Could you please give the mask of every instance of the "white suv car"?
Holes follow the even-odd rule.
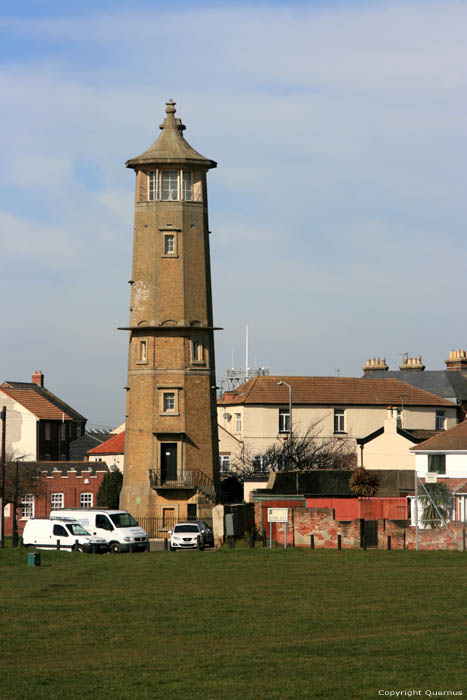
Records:
[[[207,545],[213,546],[214,540],[212,532],[205,523],[197,522],[183,522],[176,524],[171,532],[170,545],[170,550],[174,551],[178,549],[194,549],[198,547],[198,537],[202,546]]]

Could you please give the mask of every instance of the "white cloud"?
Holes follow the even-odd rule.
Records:
[[[83,399],[78,408],[90,416],[112,410],[112,421],[120,422],[124,399],[116,397],[111,370],[121,372],[123,341],[115,341],[111,329],[126,322],[132,231],[134,175],[124,167],[125,160],[143,151],[158,135],[165,100],[172,96],[187,127],[186,138],[200,152],[219,161],[219,170],[209,173],[211,240],[216,322],[227,329],[219,335],[217,364],[220,375],[231,360],[231,347],[242,344],[244,323],[252,323],[251,351],[276,372],[332,373],[336,367],[355,375],[368,355],[413,351],[439,364],[451,345],[465,346],[455,300],[463,275],[465,208],[462,187],[466,156],[466,3],[447,0],[436,2],[271,7],[244,4],[239,8],[217,9],[94,12],[86,16],[47,19],[0,19],[0,26],[20,48],[0,68],[0,100],[2,112],[0,183],[0,229],[8,279],[25,279],[7,310],[6,323],[19,334],[16,318],[24,318],[29,299],[40,301],[43,323],[54,331],[54,364],[71,355],[77,371],[67,381],[65,363],[59,369],[64,388]],[[92,348],[97,341],[106,359],[99,397],[83,395],[79,376],[94,377]],[[27,377],[37,348],[4,358]],[[34,36],[29,55],[23,40]],[[66,333],[55,330],[57,317]]]

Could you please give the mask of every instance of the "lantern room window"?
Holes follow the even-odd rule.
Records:
[[[167,171],[162,171],[161,176],[161,199],[164,201],[175,201],[179,199],[178,192],[178,178],[179,174],[178,171],[172,170]]]

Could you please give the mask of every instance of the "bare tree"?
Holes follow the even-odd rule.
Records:
[[[285,441],[278,440],[268,447],[262,455],[253,454],[251,447],[243,446],[241,451],[233,461],[232,470],[240,478],[245,478],[254,474],[284,471],[308,471],[324,469],[353,470],[356,466],[357,458],[354,447],[350,439],[321,436],[321,424],[323,419],[316,419],[302,435],[292,431]]]
[[[41,478],[41,473],[37,462],[22,462],[21,457],[17,458],[11,455],[7,455],[5,469],[5,505],[9,503],[21,502],[23,496],[27,494],[41,495],[44,489],[44,483]]]

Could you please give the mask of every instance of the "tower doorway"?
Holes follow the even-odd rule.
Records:
[[[177,443],[161,443],[161,483],[164,483],[168,481],[177,481]]]

